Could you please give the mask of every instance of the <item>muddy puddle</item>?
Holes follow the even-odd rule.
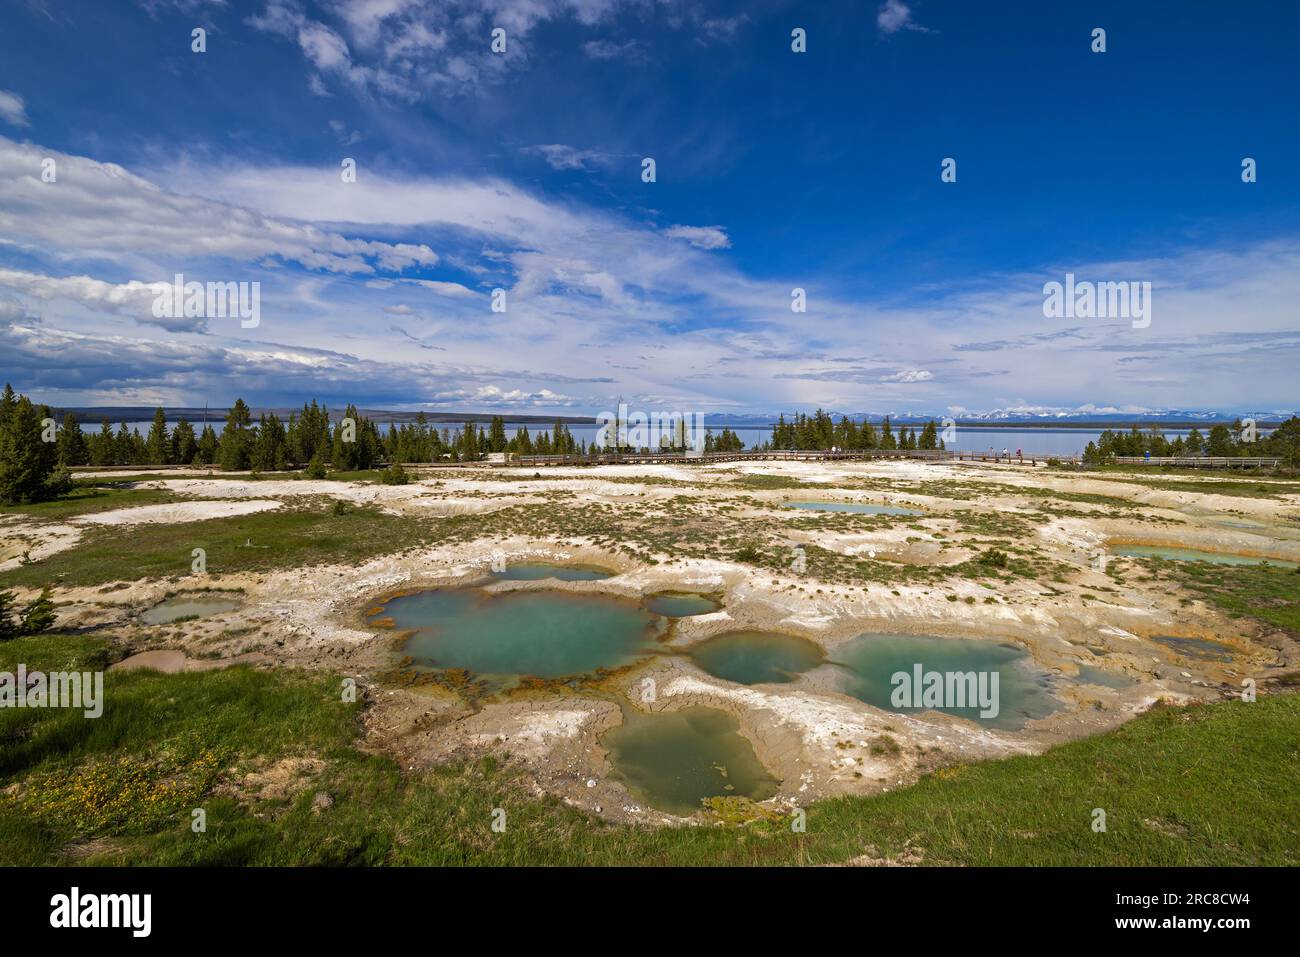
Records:
[[[214,595],[196,595],[191,594],[176,596],[166,599],[143,612],[140,617],[143,623],[151,625],[167,624],[188,619],[206,617],[238,609],[243,605],[240,600]]]
[[[1186,657],[1204,661],[1231,662],[1233,658],[1233,651],[1230,647],[1211,640],[1187,637],[1169,636],[1152,636],[1150,640],[1171,649]]]
[[[602,741],[608,749],[613,778],[623,784],[641,803],[672,814],[689,815],[700,811],[705,798],[735,796],[760,801],[776,795],[780,783],[759,761],[750,742],[739,733],[738,719],[725,712],[704,707],[691,707],[676,711],[648,715],[625,708],[623,724],[607,732]]]
[[[669,618],[677,618],[708,614],[717,611],[722,607],[720,602],[705,596],[695,594],[666,592],[653,595],[645,600],[644,605],[651,612]]]
[[[788,508],[826,512],[905,516],[918,516],[924,514],[917,510],[896,506],[856,503],[841,503],[806,501],[782,503]]]

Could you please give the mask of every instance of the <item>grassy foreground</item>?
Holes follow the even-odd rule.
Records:
[[[351,563],[430,543],[440,534],[468,523],[462,518],[446,519],[442,524],[389,514],[374,508],[346,505],[340,514],[323,502],[310,503],[228,518],[165,524],[88,527],[77,546],[27,566],[19,566],[0,575],[0,585],[39,587],[47,582],[71,586],[91,586],[116,581],[189,575],[194,547],[204,548],[208,571],[215,574],[267,571],[321,563]],[[133,499],[130,504],[156,504]]]
[[[889,795],[824,801],[807,809],[807,833],[793,833],[786,819],[659,829],[608,825],[554,801],[527,796],[508,772],[488,760],[411,773],[355,748],[361,706],[342,702],[337,677],[298,672],[242,669],[175,675],[141,672],[105,675],[105,714],[94,721],[72,711],[0,709],[0,864],[480,864],[809,864],[845,861],[864,854],[936,864],[1009,865],[1297,865],[1300,857],[1300,695],[1273,695],[1255,702],[1157,709],[1107,734],[1059,747],[1039,756],[946,769]],[[101,669],[111,655],[108,644],[87,636],[54,635],[20,639],[0,645],[0,669]],[[309,760],[296,788],[270,797],[239,782],[292,756]],[[190,826],[193,808],[206,810],[207,831],[194,834]],[[1092,831],[1094,808],[1106,810],[1106,833]],[[491,829],[495,808],[507,812],[504,833]]]

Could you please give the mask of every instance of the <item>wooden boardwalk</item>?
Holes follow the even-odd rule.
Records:
[[[926,461],[969,461],[1031,465],[1050,461],[1065,464],[1083,464],[1081,456],[1026,452],[1019,455],[947,450],[769,451],[693,454],[677,452],[653,453],[605,453],[590,455],[519,456],[506,463],[496,463],[498,467],[523,467],[561,465],[644,464],[685,464],[776,461],[860,461],[902,459]],[[1173,466],[1195,468],[1277,468],[1281,461],[1278,457],[1116,457],[1116,464]]]

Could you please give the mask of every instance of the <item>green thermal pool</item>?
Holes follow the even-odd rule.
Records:
[[[525,563],[509,566],[502,572],[493,572],[493,577],[500,580],[529,581],[551,579],[566,581],[583,581],[602,580],[612,577],[615,573],[608,570],[586,566],[568,566],[545,563]]]
[[[1178,561],[1197,561],[1229,565],[1256,565],[1267,564],[1282,568],[1296,568],[1298,563],[1281,560],[1185,548],[1137,545],[1120,545],[1111,549],[1112,554],[1133,557],[1155,557]]]
[[[396,630],[415,630],[402,649],[420,666],[438,670],[458,668],[483,676],[556,678],[581,675],[628,665],[655,652],[664,621],[631,602],[607,596],[549,591],[520,591],[494,595],[478,589],[435,589],[390,599],[375,617],[390,617]]]
[[[726,633],[710,639],[690,649],[689,655],[701,669],[717,677],[745,685],[792,682],[801,674],[823,664],[823,651],[814,643],[805,639],[776,633],[749,631]]]
[[[1060,704],[1050,692],[1050,676],[1033,668],[1029,655],[1016,646],[977,640],[898,635],[864,634],[835,650],[832,660],[843,667],[842,691],[874,706],[909,714],[933,709],[973,720],[988,727],[1009,730],[1021,728],[1028,720],[1044,717],[1059,708]],[[973,673],[977,687],[960,700],[955,693],[959,684],[948,677]],[[929,704],[924,690],[933,683],[929,675],[938,673],[943,688],[937,704]],[[979,706],[981,685],[985,693],[982,700],[997,707]],[[992,692],[994,673],[998,676],[996,701]]]

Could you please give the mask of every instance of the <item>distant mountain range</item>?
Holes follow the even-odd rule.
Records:
[[[932,419],[939,423],[949,416],[957,425],[995,427],[1109,429],[1152,426],[1179,427],[1205,427],[1219,423],[1230,424],[1237,419],[1253,419],[1259,427],[1272,427],[1299,413],[1292,411],[1226,413],[1222,412],[1176,410],[1137,412],[1082,410],[1008,410],[998,409],[985,412],[963,411],[959,414],[916,412],[830,412],[837,421],[842,414],[859,421],[865,418],[877,423],[887,414],[895,424],[925,423]],[[705,414],[705,421],[712,427],[766,428],[775,421],[776,416],[727,413]],[[785,413],[788,422],[793,413]]]
[[[557,420],[566,424],[595,424],[595,417],[587,416],[487,413],[426,412],[425,417],[429,423],[462,425],[467,422],[488,423],[495,415],[503,415],[508,423],[553,425]],[[106,417],[113,423],[152,421],[157,407],[135,406],[101,406],[83,407],[52,407],[53,414],[60,419],[67,411],[75,414],[81,423],[98,422]],[[164,411],[168,421],[175,421],[183,418],[191,422],[222,423],[230,410],[222,407],[165,407]],[[392,422],[403,423],[416,421],[419,412],[378,410],[361,408],[357,410],[361,416],[379,422]],[[286,421],[290,414],[301,413],[301,407],[253,407],[250,412],[255,421],[264,413],[276,415]],[[343,417],[344,407],[330,408],[330,419],[337,420]]]
[[[1172,428],[1229,424],[1236,419],[1253,419],[1260,427],[1271,427],[1299,413],[1292,411],[1226,413],[1213,411],[1179,410],[1128,412],[1113,410],[998,409],[984,412],[939,413],[899,412],[831,412],[836,421],[844,414],[853,419],[878,421],[887,413],[894,423],[924,423],[932,419],[941,423],[946,416],[954,419],[957,425],[1037,428],[1058,427],[1111,429],[1159,425]],[[528,414],[507,412],[424,412],[427,422],[441,426],[488,422],[498,414],[509,424],[551,426],[558,420],[567,425],[595,425],[598,420],[593,416]],[[59,418],[72,411],[82,423],[96,423],[107,417],[112,422],[146,422],[153,418],[155,407],[139,406],[54,407],[54,414]],[[703,415],[709,428],[767,429],[776,421],[777,415],[718,412]],[[164,407],[169,422],[184,418],[190,421],[220,423],[227,417],[227,408]],[[360,409],[360,415],[378,422],[414,423],[419,412]],[[255,421],[262,413],[273,413],[284,420],[301,409],[282,407],[251,407]],[[342,418],[342,407],[330,410],[331,419]],[[794,414],[786,413],[787,421]]]

